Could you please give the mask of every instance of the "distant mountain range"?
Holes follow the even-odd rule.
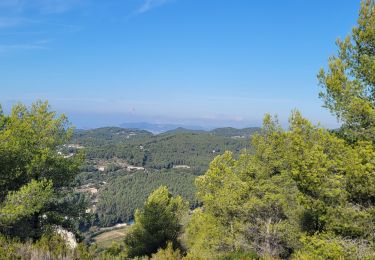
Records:
[[[198,126],[187,125],[169,124],[156,124],[144,122],[139,122],[137,123],[131,122],[129,123],[124,123],[120,125],[120,127],[130,129],[134,129],[145,130],[150,132],[154,134],[166,133],[187,132],[208,132],[214,135],[219,136],[232,137],[236,136],[241,137],[247,137],[261,129],[258,127],[251,127],[239,129],[231,127],[214,128],[206,128]]]
[[[128,123],[124,123],[120,124],[120,127],[131,129],[137,129],[144,130],[154,133],[152,134],[157,134],[177,129],[181,128],[185,129],[194,130],[210,130],[209,128],[205,128],[198,126],[187,125],[169,124],[159,124],[155,123],[139,122],[126,122]]]
[[[136,134],[139,136],[166,135],[181,133],[196,133],[209,134],[215,136],[221,137],[242,138],[247,138],[253,134],[260,131],[261,128],[257,127],[251,127],[239,129],[231,127],[227,127],[217,128],[210,130],[205,130],[196,126],[195,129],[190,129],[182,127],[171,128],[178,125],[155,125],[147,123],[140,123],[138,124],[126,124],[126,126],[118,127],[104,127],[87,130],[77,129],[75,131],[76,134],[81,135],[89,135],[93,134],[97,137],[107,137],[115,135],[120,136],[124,135],[126,136]]]

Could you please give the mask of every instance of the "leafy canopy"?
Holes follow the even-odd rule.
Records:
[[[38,238],[52,225],[62,225],[72,230],[75,220],[84,215],[82,209],[83,205],[78,203],[72,190],[73,179],[79,170],[79,166],[82,160],[82,154],[66,158],[59,152],[61,146],[67,143],[71,136],[73,131],[64,115],[58,116],[50,110],[48,103],[39,101],[33,104],[29,108],[21,104],[15,105],[9,115],[4,115],[0,108],[0,233],[23,238]]]
[[[360,141],[354,147],[327,130],[313,125],[298,112],[292,112],[289,131],[284,131],[274,118],[266,115],[261,133],[253,137],[252,142],[255,150],[254,154],[244,154],[235,160],[230,152],[217,157],[211,164],[205,175],[196,179],[198,196],[203,202],[203,208],[195,211],[187,229],[187,244],[191,255],[195,257],[204,256],[208,258],[225,255],[229,252],[246,252],[255,251],[258,255],[284,258],[299,250],[306,250],[314,247],[305,247],[303,241],[316,241],[321,236],[325,239],[327,234],[336,239],[344,256],[350,256],[352,248],[359,244],[364,245],[364,250],[371,251],[375,241],[373,220],[375,216],[374,198],[375,194],[375,155],[371,142]],[[315,240],[309,240],[310,235],[315,236]],[[307,239],[303,239],[307,234]]]
[[[343,40],[337,40],[338,51],[338,55],[330,57],[327,71],[321,69],[318,75],[318,79],[324,90],[319,94],[324,101],[325,106],[343,122],[343,126],[341,130],[341,135],[350,142],[354,142],[358,140],[366,140],[375,141],[375,35],[375,5],[373,0],[363,0],[361,4],[357,26],[353,28],[352,33]]]
[[[137,210],[135,216],[135,223],[131,230],[125,238],[125,246],[128,256],[131,257],[146,255],[150,255],[157,252],[159,248],[165,248],[169,240],[175,248],[179,246],[178,240],[181,230],[180,220],[187,211],[187,203],[184,202],[180,196],[173,197],[165,186],[162,186],[151,193],[144,205],[143,210]]]

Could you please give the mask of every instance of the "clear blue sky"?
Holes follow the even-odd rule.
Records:
[[[320,67],[326,66],[328,57],[336,52],[335,41],[337,37],[344,37],[355,24],[360,1],[324,0],[305,1],[291,0],[256,1],[244,0],[35,0],[0,0],[0,102],[6,112],[16,102],[30,103],[38,99],[48,99],[54,110],[68,115],[74,125],[81,127],[93,127],[105,125],[114,125],[130,121],[142,121],[217,126],[229,125],[237,127],[259,125],[265,112],[276,113],[285,124],[292,108],[297,108],[307,117],[328,127],[337,126],[336,119],[321,107],[322,103],[318,98],[320,88],[317,84],[316,75]]]

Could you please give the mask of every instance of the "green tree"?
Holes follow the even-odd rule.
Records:
[[[60,147],[68,142],[72,135],[73,131],[64,115],[58,116],[50,110],[48,103],[38,101],[29,108],[21,104],[15,105],[9,115],[4,115],[0,108],[0,232],[9,236],[17,236],[24,239],[29,238],[38,238],[52,225],[61,225],[72,230],[74,222],[79,218],[84,216],[83,204],[73,192],[72,185],[75,176],[78,172],[82,157],[81,153],[66,159],[60,152]]]
[[[352,146],[325,129],[313,125],[296,110],[290,118],[290,130],[284,131],[275,119],[266,115],[262,132],[252,138],[255,154],[244,154],[235,160],[230,152],[215,158],[206,174],[196,180],[198,196],[203,202],[203,208],[195,211],[186,230],[187,243],[190,257],[213,258],[236,252],[255,252],[264,257],[288,257],[297,250],[310,247],[307,241],[316,241],[309,236],[325,241],[327,234],[339,241],[345,256],[354,245],[362,245],[363,252],[371,252],[375,242],[373,220],[375,216],[375,209],[373,200],[375,158],[371,143],[362,141]],[[323,250],[329,250],[329,246]]]
[[[182,256],[179,249],[174,250],[171,242],[168,242],[167,245],[168,246],[164,249],[160,249],[157,253],[153,254],[152,255],[151,259],[154,260],[178,260],[182,259]]]
[[[142,210],[137,210],[135,216],[135,223],[134,225],[125,238],[125,249],[129,257],[141,256],[146,255],[150,256],[152,253],[156,253],[159,248],[166,248],[168,241],[171,242],[174,248],[178,248],[179,244],[178,239],[181,232],[181,219],[187,212],[187,203],[184,202],[180,196],[173,197],[165,186],[162,186],[155,190],[147,199]]]
[[[44,180],[39,182],[34,180],[33,179],[30,183],[21,187],[20,190],[16,191],[9,192],[0,210],[0,220],[2,223],[11,224],[24,217],[26,217],[38,212],[49,202],[53,194],[52,186],[52,182]]]
[[[330,57],[327,71],[321,70],[318,75],[318,79],[324,90],[320,95],[323,99],[326,107],[340,119],[343,123],[340,133],[346,140],[353,142],[360,140],[366,140],[375,141],[375,40],[375,5],[373,0],[363,0],[361,4],[357,26],[353,28],[352,33],[343,40],[337,40],[338,52],[337,56]]]
[[[357,241],[349,238],[341,238],[329,233],[325,233],[327,234],[322,234],[310,236],[302,236],[301,241],[303,246],[293,254],[293,259],[299,259],[303,260],[316,259],[322,260],[327,259],[374,259],[375,255],[374,250],[375,249],[368,246],[369,242],[367,241]]]
[[[236,160],[231,153],[227,152],[213,161],[205,175],[197,178],[196,183],[199,197],[203,202],[203,209],[195,211],[187,228],[187,243],[189,247],[189,256],[194,257],[203,257],[202,252],[209,258],[223,257],[229,253],[255,251],[260,254],[276,257],[280,255],[287,254],[288,248],[292,247],[294,231],[297,219],[294,215],[298,210],[296,198],[297,187],[290,177],[283,171],[285,167],[282,158],[285,153],[282,148],[284,134],[279,126],[272,122],[268,115],[265,120],[265,125],[261,134],[253,136],[253,145],[255,149],[255,155],[244,153]],[[291,239],[288,238],[287,233],[292,234]]]
[[[274,257],[287,256],[290,249],[297,243],[298,223],[297,217],[301,210],[296,200],[297,186],[289,174],[285,171],[287,167],[284,157],[285,134],[278,125],[267,116],[265,120],[265,125],[261,134],[253,136],[254,155],[243,153],[238,159],[234,159],[232,154],[228,152],[216,158],[210,165],[209,169],[204,176],[197,178],[196,183],[199,197],[203,202],[203,208],[195,211],[187,228],[187,242],[190,257],[215,258],[237,252],[256,252],[261,255]]]

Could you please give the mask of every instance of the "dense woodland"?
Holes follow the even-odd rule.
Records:
[[[86,159],[81,168],[82,172],[75,178],[77,185],[83,187],[88,186],[97,188],[99,193],[96,197],[97,201],[95,212],[95,225],[102,226],[108,226],[128,221],[133,219],[135,210],[141,207],[149,194],[160,185],[166,185],[173,194],[180,195],[189,202],[190,208],[195,208],[199,203],[195,195],[194,179],[205,172],[208,168],[209,164],[217,155],[222,154],[226,151],[231,151],[238,156],[243,149],[251,150],[249,137],[260,129],[258,128],[235,129],[231,128],[221,128],[210,131],[197,131],[180,128],[161,134],[155,135],[146,131],[135,129],[127,129],[116,127],[107,127],[91,130],[75,130],[70,146],[66,146],[61,150],[68,154],[83,150],[86,154]],[[142,170],[127,170],[126,165],[142,167]],[[99,166],[106,168],[103,172],[98,170]]]
[[[165,186],[168,187],[170,192],[175,195],[181,195],[183,199],[189,203],[190,207],[195,208],[198,204],[195,194],[196,190],[194,185],[195,175],[188,170],[184,169],[172,169],[174,170],[146,171],[136,172],[133,174],[125,174],[121,175],[105,186],[101,192],[97,208],[98,220],[100,225],[107,226],[123,222],[127,222],[133,219],[135,210],[142,207],[148,196],[151,192],[161,186]]]
[[[171,168],[175,165],[187,165],[195,169],[201,174],[206,170],[210,161],[217,155],[222,153],[227,150],[238,152],[243,149],[250,148],[249,136],[260,129],[256,128],[240,129],[225,128],[217,129],[209,132],[180,129],[162,134],[154,135],[150,132],[134,129],[113,128],[104,128],[82,131],[77,131],[74,136],[72,142],[86,147],[86,154],[87,158],[101,158],[108,159],[116,157],[124,159],[131,165],[158,169]]]
[[[251,136],[246,150],[239,151],[235,138],[222,136],[217,141],[215,133],[188,133],[181,131],[154,136],[144,131],[127,138],[134,130],[99,130],[98,138],[90,138],[91,133],[81,132],[79,144],[86,147],[88,156],[85,161],[83,148],[71,147],[73,131],[66,118],[51,111],[47,103],[37,102],[29,108],[21,104],[14,106],[10,115],[0,114],[0,257],[6,259],[240,259],[375,259],[375,33],[375,1],[363,0],[357,24],[346,38],[337,42],[338,53],[328,59],[328,67],[318,72],[318,81],[322,88],[320,97],[325,107],[342,122],[342,127],[333,131],[314,125],[297,110],[291,113],[288,129],[283,129],[275,116],[265,115],[262,129]],[[104,194],[103,200],[114,200],[104,206],[99,203],[101,218],[110,223],[118,221],[118,216],[111,209],[131,202],[141,186],[149,195],[141,198],[145,202],[136,205],[133,224],[122,241],[101,252],[96,250],[95,245],[72,242],[66,232],[70,230],[78,242],[83,240],[82,226],[90,222],[91,213],[86,213],[90,203],[77,190],[77,185],[89,184],[91,177],[98,179]],[[98,172],[82,172],[82,168],[96,167],[104,163],[99,159],[117,159],[111,163],[122,166],[118,158],[144,166],[144,171],[126,172],[113,166]],[[204,149],[217,149],[223,152],[213,158],[203,176],[193,170],[202,167],[209,156],[195,163],[189,156],[181,158],[175,154],[201,154]],[[196,198],[199,202],[194,210],[189,209],[189,202],[196,200],[189,196],[191,188],[186,184],[195,179]],[[191,164],[191,169],[172,169],[178,163]],[[121,150],[138,147],[139,155],[131,154],[131,149],[121,155]],[[188,137],[198,135],[199,142],[188,141]],[[129,188],[115,193],[116,188],[120,190],[123,185]],[[104,147],[112,148],[111,152],[105,153]],[[156,155],[159,148],[165,153]]]

